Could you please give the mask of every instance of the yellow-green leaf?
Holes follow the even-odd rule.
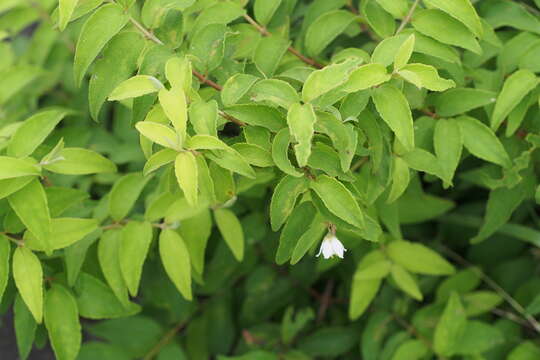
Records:
[[[111,93],[108,97],[108,101],[115,101],[138,97],[159,91],[164,88],[163,84],[159,80],[152,76],[144,75],[136,75],[120,83]]]
[[[13,257],[13,275],[15,282],[15,284],[21,296],[37,323],[41,323],[43,314],[43,273],[41,264],[36,255],[32,253],[32,251],[25,247],[18,247],[15,251]]]
[[[173,230],[169,229],[166,229],[161,232],[159,242],[159,249],[161,260],[167,274],[184,298],[188,300],[192,300],[191,278],[191,265],[189,253],[185,243],[181,236]]]
[[[215,220],[220,232],[233,254],[237,261],[242,261],[244,254],[244,234],[239,220],[235,214],[230,210],[223,208],[219,208],[214,211]]]
[[[198,171],[197,162],[193,153],[188,151],[178,153],[175,162],[175,172],[178,183],[184,194],[188,203],[193,206],[197,204],[198,200]]]

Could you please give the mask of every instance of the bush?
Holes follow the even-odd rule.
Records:
[[[58,359],[122,359],[367,359],[539,359],[540,278],[538,274],[539,220],[535,202],[540,201],[537,177],[540,141],[540,2],[499,0],[197,0],[4,0],[0,5],[0,289],[3,314],[12,311],[19,357],[26,360],[34,347],[50,346]]]

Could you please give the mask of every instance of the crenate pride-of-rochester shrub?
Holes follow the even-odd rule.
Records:
[[[540,360],[540,226],[538,174],[540,163],[540,0],[3,0],[0,4],[0,329],[4,335],[0,348],[1,359],[116,360],[307,360],[311,359],[416,360],[441,359]]]

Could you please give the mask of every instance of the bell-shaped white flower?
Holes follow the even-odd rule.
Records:
[[[335,255],[339,257],[339,258],[343,258],[344,252],[347,251],[343,245],[335,235],[334,233],[330,232],[325,236],[321,245],[319,253],[316,256],[318,257],[322,252],[324,259],[328,259]]]

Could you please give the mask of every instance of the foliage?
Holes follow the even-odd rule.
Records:
[[[0,292],[2,313],[12,310],[20,359],[27,359],[33,347],[51,347],[58,359],[288,359],[334,358],[347,359],[539,359],[540,278],[537,271],[540,220],[535,208],[540,199],[537,177],[540,141],[540,2],[536,0],[143,0],[3,0],[0,6]]]

